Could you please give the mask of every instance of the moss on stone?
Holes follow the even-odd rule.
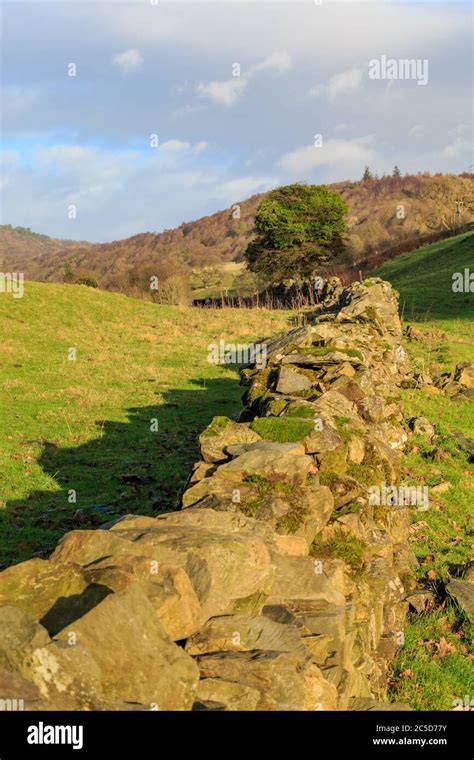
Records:
[[[321,393],[312,388],[308,389],[298,392],[294,392],[292,395],[296,397],[310,401],[314,401],[318,399],[321,395]]]
[[[324,471],[319,473],[319,481],[320,485],[327,486],[331,491],[336,486],[339,480],[339,475],[335,472],[328,471]]]
[[[264,439],[279,443],[300,441],[312,432],[313,428],[313,423],[308,420],[298,419],[286,417],[268,417],[266,418],[258,418],[251,422],[250,426],[253,431],[257,433]]]
[[[346,473],[365,486],[377,485],[382,477],[380,472],[377,467],[369,463],[364,462],[359,464],[354,463],[350,464]]]
[[[211,437],[216,436],[223,432],[223,431],[232,420],[225,416],[215,416],[212,420],[208,427],[203,431],[201,435],[207,437]]]
[[[325,472],[329,472],[341,475],[345,474],[347,471],[347,451],[341,447],[337,449],[321,453],[318,457],[320,464],[321,476]]]
[[[292,404],[287,408],[286,415],[289,418],[294,418],[313,419],[315,412],[314,407],[310,403],[306,402],[297,402]]]
[[[363,359],[361,352],[356,349],[346,348],[337,348],[331,345],[328,345],[324,347],[317,347],[313,346],[300,349],[300,353],[317,357],[323,357],[329,354],[336,352],[344,354],[350,357],[356,358]]]
[[[263,476],[257,474],[249,475],[244,478],[243,483],[252,484],[257,492],[262,495],[274,493],[281,494],[281,493],[289,495],[296,493],[296,486],[283,481],[271,481]]]
[[[291,534],[295,534],[302,525],[303,525],[306,514],[306,510],[299,504],[292,504],[286,515],[282,516],[276,523],[276,530],[278,533]]]
[[[236,600],[233,606],[233,614],[248,614],[246,615],[258,614],[268,595],[263,591],[257,591],[250,595]]]
[[[281,398],[275,398],[271,400],[266,404],[266,409],[265,413],[268,415],[277,417],[286,409],[288,402]]]
[[[257,496],[243,502],[238,505],[239,511],[247,517],[255,518],[257,514],[263,504],[263,498]]]
[[[321,557],[326,556],[343,560],[349,566],[353,572],[358,573],[362,570],[364,563],[364,559],[367,548],[366,543],[359,538],[353,535],[346,535],[339,529],[327,543],[322,544],[318,541],[313,542],[310,549],[311,556]]]

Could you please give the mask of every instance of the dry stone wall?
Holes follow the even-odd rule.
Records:
[[[49,560],[34,559],[0,572],[0,699],[21,699],[27,709],[170,710],[322,710],[387,708],[387,671],[402,637],[408,594],[413,587],[413,556],[407,546],[408,509],[385,498],[398,488],[399,460],[407,436],[396,389],[407,372],[396,294],[388,283],[374,279],[332,290],[328,302],[305,325],[267,342],[267,366],[243,369],[244,407],[239,422],[218,416],[200,436],[201,460],[195,465],[183,495],[182,510],[154,517],[129,515],[100,530],[68,532]]]

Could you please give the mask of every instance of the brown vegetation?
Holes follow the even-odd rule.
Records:
[[[257,208],[266,195],[260,193],[230,208],[160,233],[142,233],[126,239],[103,244],[57,240],[33,233],[24,228],[0,227],[0,261],[4,270],[23,271],[28,279],[51,281],[76,281],[85,277],[96,280],[100,288],[153,298],[156,294],[150,288],[150,277],[158,277],[161,285],[172,277],[183,277],[189,280],[193,288],[206,286],[206,278],[199,285],[200,274],[204,268],[219,285],[219,269],[222,265],[243,260],[243,254],[254,235],[254,221]],[[330,186],[348,203],[348,250],[356,263],[363,262],[367,272],[373,259],[378,264],[384,257],[384,252],[405,250],[411,243],[418,244],[422,236],[445,230],[449,231],[474,220],[474,174],[465,173],[460,175],[423,174],[336,183]],[[231,282],[231,289],[248,293],[256,285],[239,272],[240,283]]]

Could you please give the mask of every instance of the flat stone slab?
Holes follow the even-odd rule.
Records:
[[[467,581],[454,579],[449,582],[447,589],[449,593],[464,611],[472,623],[474,621],[474,583]]]

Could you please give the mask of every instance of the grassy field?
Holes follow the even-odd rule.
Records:
[[[207,344],[221,340],[243,343],[287,329],[289,316],[283,312],[245,311],[215,310],[211,311],[155,305],[81,286],[26,283],[24,298],[15,300],[8,292],[0,295],[0,567],[34,556],[47,556],[65,531],[79,527],[96,527],[115,515],[133,512],[152,514],[175,507],[193,462],[197,460],[197,436],[215,414],[238,415],[242,391],[235,368],[209,364]],[[76,360],[70,360],[70,349],[76,349]]]
[[[405,642],[393,667],[393,696],[421,710],[452,709],[454,699],[474,698],[474,629],[444,590],[448,578],[462,575],[462,566],[474,557],[474,466],[455,443],[450,433],[456,429],[472,439],[474,431],[474,402],[452,400],[443,395],[431,395],[421,390],[403,390],[402,394],[405,418],[424,415],[435,425],[439,436],[435,446],[420,436],[410,438],[410,448],[403,460],[404,473],[407,483],[420,483],[429,487],[429,508],[427,512],[413,514],[414,530],[411,546],[420,563],[417,573],[421,588],[433,592],[434,605],[431,611],[421,614],[410,613]],[[400,291],[400,302],[406,322],[413,325],[421,338],[406,345],[417,370],[433,375],[452,370],[461,361],[474,362],[474,293],[452,293],[452,274],[474,265],[474,236],[471,232],[396,258],[374,273],[388,280]],[[432,492],[432,488],[447,480],[451,488],[440,496]]]

